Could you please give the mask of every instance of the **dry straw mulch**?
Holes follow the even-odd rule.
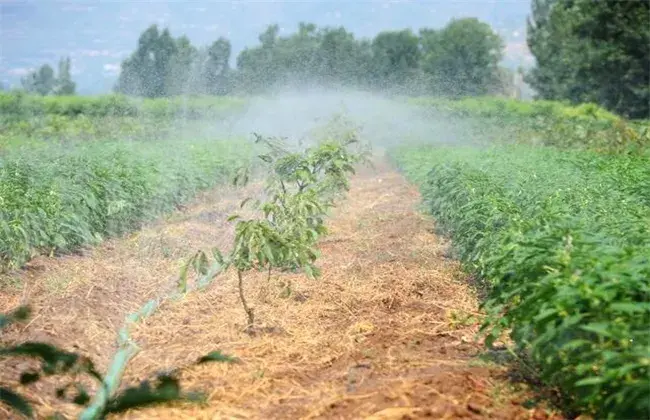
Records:
[[[218,419],[222,418],[261,419],[363,418],[384,419],[419,418],[544,418],[543,412],[524,409],[519,403],[523,397],[509,390],[503,370],[471,365],[482,348],[474,339],[477,331],[477,299],[460,270],[459,263],[449,258],[448,243],[432,233],[433,221],[418,212],[419,193],[398,174],[382,165],[376,170],[365,170],[353,180],[352,189],[329,220],[330,235],[320,244],[322,277],[314,281],[299,275],[273,275],[269,283],[264,272],[245,278],[250,303],[254,306],[258,324],[252,337],[244,331],[245,315],[237,297],[235,273],[223,275],[207,293],[189,295],[182,301],[170,303],[134,333],[143,348],[127,372],[127,382],[140,380],[157,371],[189,364],[204,354],[217,349],[241,359],[237,364],[216,363],[186,368],[181,376],[185,389],[206,391],[208,400],[206,405],[174,404],[126,413],[122,419]]]
[[[352,189],[328,221],[329,235],[320,243],[322,277],[312,281],[301,275],[274,274],[269,282],[263,272],[245,277],[247,297],[255,310],[257,325],[252,336],[245,331],[245,315],[239,301],[234,273],[222,274],[209,289],[163,305],[156,314],[135,328],[132,335],[142,349],[128,367],[123,383],[129,385],[164,370],[188,365],[209,351],[218,350],[239,358],[238,364],[213,363],[181,369],[182,388],[207,393],[206,404],[176,403],[127,412],[118,417],[132,419],[327,419],[496,418],[548,418],[541,409],[526,410],[521,404],[529,394],[512,390],[502,368],[474,363],[483,346],[474,341],[479,317],[477,299],[455,260],[449,258],[448,243],[433,233],[434,222],[418,212],[419,193],[399,175],[381,162],[376,169],[366,169],[353,179]],[[34,292],[42,314],[27,327],[13,332],[10,338],[43,337],[62,343],[73,343],[105,365],[114,350],[114,336],[126,314],[172,285],[177,277],[180,258],[189,256],[194,250],[228,242],[233,228],[223,220],[250,191],[222,197],[210,195],[175,219],[127,239],[111,241],[90,255],[44,261],[40,273],[27,283],[30,288],[40,276],[75,274],[83,280],[74,282],[61,294]],[[38,397],[40,413],[53,412],[52,399]],[[2,296],[1,302],[16,303],[21,294]],[[78,410],[63,406],[65,413],[73,416]]]

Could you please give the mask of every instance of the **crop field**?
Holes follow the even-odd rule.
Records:
[[[275,98],[191,98],[136,100],[118,96],[66,98],[0,94],[0,312],[0,417],[165,419],[262,418],[312,419],[489,418],[507,419],[640,418],[650,411],[650,132],[647,122],[631,122],[590,104],[574,107],[554,102],[525,102],[489,97],[462,100],[383,98],[358,93],[345,95],[287,95]]]

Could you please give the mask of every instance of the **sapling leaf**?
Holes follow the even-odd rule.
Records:
[[[33,417],[33,411],[30,404],[25,398],[9,389],[4,387],[0,387],[0,402],[4,403],[8,406],[26,417],[31,418]]]
[[[37,372],[23,372],[20,377],[20,383],[23,385],[27,385],[36,382],[40,379],[40,374]]]
[[[210,362],[220,362],[235,363],[239,361],[239,359],[235,357],[223,353],[219,350],[215,350],[199,358],[196,363],[198,364],[202,364]]]

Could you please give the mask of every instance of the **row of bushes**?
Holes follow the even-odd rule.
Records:
[[[650,413],[650,332],[650,171],[650,158],[635,156],[605,156],[589,153],[518,145],[491,148],[433,147],[404,147],[393,152],[393,157],[399,167],[420,186],[428,207],[440,226],[452,239],[458,256],[468,269],[484,280],[490,296],[484,304],[487,313],[488,343],[508,329],[520,349],[530,356],[539,369],[542,379],[564,391],[571,410],[594,414],[598,418],[646,418]]]
[[[485,117],[506,119],[513,118],[518,119],[536,117],[549,117],[576,121],[587,120],[596,120],[614,122],[621,118],[595,104],[584,104],[573,106],[562,102],[541,100],[537,101],[525,101],[491,96],[489,97],[471,97],[454,100],[442,98],[428,97],[420,97],[407,99],[409,103],[430,108],[434,110],[452,113],[461,117]]]
[[[0,115],[5,119],[28,119],[36,116],[51,115],[74,117],[81,115],[92,117],[143,117],[163,118],[182,117],[191,119],[210,117],[218,117],[242,110],[248,102],[244,98],[228,97],[199,96],[152,99],[146,99],[134,98],[121,95],[81,96],[41,96],[29,95],[18,92],[0,93]]]
[[[110,141],[76,144],[71,148],[55,145],[9,151],[0,161],[0,268],[19,267],[36,254],[46,252],[71,251],[83,245],[95,243],[106,237],[120,234],[135,229],[143,222],[172,210],[179,204],[195,196],[197,191],[211,187],[229,178],[240,164],[250,158],[252,151],[245,140],[215,141],[163,141],[157,143]]]
[[[594,104],[585,104],[574,106],[552,101],[531,101],[527,102],[497,97],[479,97],[451,100],[440,98],[423,97],[408,99],[409,103],[416,106],[430,115],[451,117],[460,119],[464,125],[477,124],[483,129],[494,127],[503,132],[499,139],[515,143],[534,144],[567,148],[582,148],[608,153],[646,153],[650,148],[650,123],[646,121],[627,121]]]

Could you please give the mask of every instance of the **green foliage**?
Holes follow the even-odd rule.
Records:
[[[542,99],[568,100],[574,103],[593,102],[620,114],[633,118],[648,118],[650,114],[650,40],[650,4],[646,1],[606,1],[594,2],[587,0],[534,0],[531,15],[528,25],[528,44],[538,64],[526,78]]]
[[[67,351],[43,342],[26,342],[7,347],[0,347],[0,358],[14,357],[35,359],[41,362],[40,369],[21,372],[20,381],[21,386],[28,386],[50,377],[66,377],[69,381],[56,389],[56,398],[80,406],[87,406],[92,398],[89,390],[81,378],[88,377],[96,381],[99,386],[104,386],[104,379],[94,366],[91,360],[76,353]],[[96,418],[103,419],[108,415],[123,412],[130,409],[174,401],[203,401],[204,397],[200,394],[183,392],[175,373],[160,373],[152,379],[144,380],[136,385],[127,387],[115,395],[111,396],[101,410],[96,413]],[[0,402],[16,412],[28,418],[33,418],[35,414],[30,401],[25,397],[5,386],[0,386]],[[20,307],[10,314],[0,314],[0,330],[9,327],[12,323],[24,321],[28,318],[30,311],[28,307]],[[211,362],[236,362],[236,358],[216,350],[196,360],[195,365]]]
[[[371,45],[372,51],[372,68],[375,86],[384,87],[395,85],[404,85],[414,74],[419,65],[421,57],[421,52],[419,47],[420,41],[418,37],[409,29],[398,31],[384,31],[379,33],[373,40]]]
[[[183,94],[211,94],[223,95],[230,92],[229,69],[229,60],[231,52],[230,42],[222,37],[205,49],[198,49],[192,46],[188,38],[184,36],[174,39],[167,28],[159,32],[158,25],[152,25],[141,34],[136,51],[122,63],[120,75],[115,90],[120,93],[151,98],[157,98]]]
[[[137,48],[123,63],[116,91],[125,94],[152,98],[195,93],[217,95],[235,93],[259,93],[285,87],[341,86],[405,93],[424,92],[451,95],[472,95],[504,91],[510,83],[511,76],[497,66],[502,54],[503,45],[499,37],[489,26],[474,19],[460,19],[452,22],[441,30],[422,29],[419,36],[409,29],[379,32],[373,39],[358,39],[343,27],[318,27],[312,23],[300,22],[296,32],[281,37],[278,24],[270,24],[259,36],[259,45],[244,48],[236,58],[237,69],[229,69],[228,62],[231,52],[230,42],[222,37],[205,48],[195,48],[185,36],[174,40],[167,29],[161,31],[153,24],[141,34]]]
[[[639,154],[645,153],[650,146],[650,125],[642,122],[631,122],[617,116],[594,104],[582,104],[578,106],[572,106],[556,101],[538,101],[526,102],[510,99],[491,97],[479,97],[450,100],[440,98],[423,97],[407,99],[409,103],[416,105],[432,115],[459,118],[463,126],[474,125],[482,132],[494,131],[497,141],[515,143],[538,144],[563,148],[579,148],[611,153],[624,154],[630,153]]]
[[[64,59],[62,58],[59,63],[59,68],[58,77],[55,84],[53,91],[54,94],[59,96],[64,95],[66,96],[75,95],[76,83],[72,81],[71,74],[71,61],[69,57]]]
[[[24,77],[21,81],[24,90],[28,93],[42,95],[74,95],[76,86],[71,77],[71,59],[69,57],[60,59],[58,77],[56,76],[52,67],[47,64],[43,65],[37,70]]]
[[[3,268],[19,267],[37,253],[71,252],[83,245],[96,243],[104,238],[125,233],[137,228],[144,222],[173,210],[179,205],[194,197],[197,192],[230,178],[238,166],[250,156],[250,148],[236,141],[198,141],[181,143],[167,140],[156,143],[156,148],[145,142],[95,142],[79,144],[66,148],[55,145],[40,148],[7,152],[0,160],[0,260]]]
[[[31,93],[41,95],[47,95],[53,92],[56,80],[54,71],[50,65],[44,63],[38,70],[34,71],[22,78],[21,83],[25,91]]]
[[[483,304],[489,316],[484,326],[488,345],[508,329],[520,349],[528,353],[539,369],[542,379],[564,391],[571,409],[592,414],[599,418],[645,418],[650,412],[647,390],[650,386],[650,304],[650,202],[648,198],[650,187],[649,158],[645,156],[606,156],[587,152],[561,151],[551,148],[532,148],[527,145],[491,148],[409,147],[394,152],[394,158],[406,173],[419,183],[428,206],[438,223],[451,237],[461,259],[467,268],[481,277],[489,291],[488,300]]]
[[[173,117],[183,117],[192,119],[222,117],[230,112],[239,111],[244,108],[246,102],[243,98],[231,97],[225,97],[217,98],[205,96],[195,96],[180,98],[169,98],[137,100],[121,95],[40,97],[19,92],[6,93],[0,92],[0,123],[13,120],[23,121],[37,117],[53,116],[72,117],[84,116],[91,117],[130,117],[162,119]]]
[[[423,69],[432,76],[433,85],[436,93],[451,97],[484,95],[490,92],[500,84],[498,64],[502,58],[504,45],[502,40],[492,29],[489,25],[474,18],[466,18],[451,21],[446,27],[437,31],[428,29],[421,31],[421,35],[423,50]]]
[[[256,136],[256,143],[264,145],[268,152],[258,156],[262,162],[262,171],[268,173],[264,194],[266,200],[253,203],[250,198],[243,201],[241,207],[251,203],[262,214],[256,218],[244,219],[237,215],[230,216],[228,220],[236,222],[235,233],[232,250],[225,256],[219,249],[212,249],[213,265],[223,266],[223,271],[231,267],[237,271],[239,296],[247,316],[247,325],[250,329],[254,323],[254,310],[249,307],[243,289],[243,274],[252,270],[267,271],[270,278],[273,269],[284,271],[295,271],[301,269],[310,277],[317,277],[320,271],[313,265],[319,255],[315,247],[318,239],[327,232],[324,223],[328,209],[332,207],[340,194],[348,189],[348,176],[354,172],[354,166],[365,160],[366,155],[363,150],[351,150],[359,143],[356,130],[339,117],[332,120],[316,139],[316,144],[301,151],[292,151],[282,139]],[[211,271],[208,255],[203,251],[198,251],[181,270],[179,285],[181,291],[186,290],[188,271],[191,267],[202,276]],[[241,171],[234,180],[239,185],[248,181],[247,171]]]

